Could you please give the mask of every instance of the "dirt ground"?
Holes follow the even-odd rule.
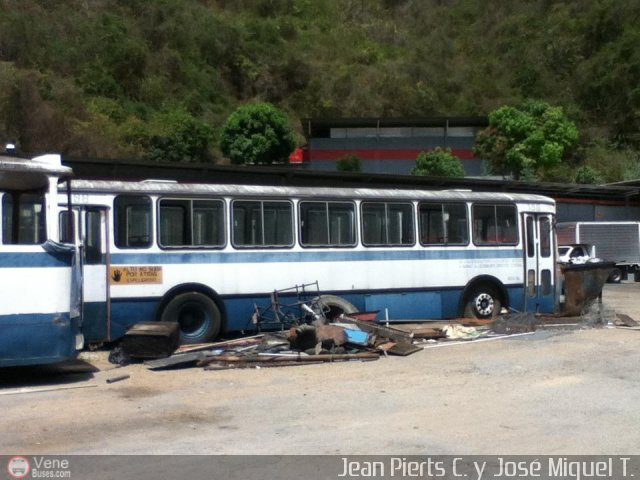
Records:
[[[640,454],[640,371],[640,331],[611,328],[550,327],[531,334],[511,338],[431,348],[408,357],[390,357],[367,363],[356,362],[263,369],[207,371],[198,368],[153,372],[138,364],[116,369],[106,361],[106,352],[88,352],[81,355],[84,361],[70,369],[34,369],[0,370],[0,454],[460,454]],[[640,284],[629,282],[605,287],[604,306],[640,320]],[[105,380],[128,373],[129,379],[109,385]],[[67,389],[23,392],[34,387]]]

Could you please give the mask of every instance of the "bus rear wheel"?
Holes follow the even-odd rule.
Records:
[[[315,299],[316,304],[319,306],[324,315],[324,316],[329,323],[338,319],[343,314],[355,313],[359,311],[353,304],[341,297],[334,295],[321,295]]]
[[[187,344],[203,343],[215,339],[220,332],[221,324],[221,314],[219,309],[215,302],[208,296],[199,292],[186,292],[175,296],[171,299],[162,312],[160,319],[162,321],[171,321],[179,323],[181,332],[181,344]]]
[[[487,284],[482,284],[472,288],[471,292],[468,294],[465,302],[464,317],[469,318],[474,318],[480,320],[491,320],[497,318],[501,311],[502,307],[502,302],[500,297],[495,288]]]

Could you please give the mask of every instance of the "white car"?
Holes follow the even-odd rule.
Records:
[[[564,245],[558,247],[558,261],[562,263],[570,263],[579,264],[586,263],[592,258],[589,253],[589,249],[587,245],[583,244],[574,244],[572,245]]]

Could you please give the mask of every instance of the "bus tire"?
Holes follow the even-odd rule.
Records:
[[[212,340],[217,337],[220,332],[222,319],[220,310],[214,301],[208,296],[199,292],[185,292],[177,295],[170,300],[162,312],[160,317],[160,321],[169,321],[178,322],[180,326],[182,344],[187,344],[204,343]]]
[[[321,295],[314,300],[320,308],[328,322],[330,323],[334,321],[342,314],[356,313],[358,310],[353,304],[341,297],[334,295]]]
[[[473,287],[467,296],[465,302],[464,317],[469,318],[474,318],[480,320],[491,320],[498,317],[502,308],[502,302],[499,294],[496,288],[489,284],[485,283]]]

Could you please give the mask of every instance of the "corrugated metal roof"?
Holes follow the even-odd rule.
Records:
[[[334,186],[353,188],[365,187],[421,190],[426,189],[468,189],[478,191],[526,193],[550,196],[557,198],[571,198],[593,200],[607,200],[627,202],[640,202],[640,186],[610,185],[595,186],[544,182],[525,182],[484,178],[460,178],[398,175],[309,170],[295,166],[241,166],[202,164],[184,164],[145,162],[126,160],[98,159],[66,159],[62,162],[74,169],[76,177],[88,179],[120,179],[141,180],[146,178],[171,179],[186,182],[257,185],[317,186],[321,187]]]

